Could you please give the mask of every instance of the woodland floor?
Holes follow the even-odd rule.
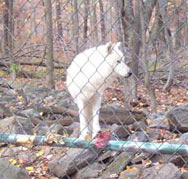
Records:
[[[55,157],[62,155],[69,148],[52,148],[44,146],[38,146],[36,147],[30,147],[30,152],[35,153],[36,153],[37,159],[36,161],[28,166],[26,161],[17,161],[18,165],[26,166],[25,167],[25,168],[28,172],[31,178],[33,179],[37,178],[44,179],[48,178],[49,179],[55,179],[56,177],[50,175],[48,171],[48,161]],[[163,85],[157,85],[155,88],[156,97],[158,106],[157,109],[158,112],[163,112],[163,113],[167,111],[173,107],[180,105],[188,101],[188,92],[186,88],[186,86],[180,85],[176,85],[172,86],[170,90],[167,92],[162,91],[162,89]],[[107,89],[103,95],[104,101],[107,103],[113,103],[118,105],[123,106],[125,102],[123,91],[123,86],[121,86],[113,85],[112,87]],[[146,89],[143,85],[138,85],[138,94],[139,100],[137,101],[133,101],[131,104],[131,108],[135,109],[136,110],[144,110],[151,111],[151,109],[149,103],[150,99]],[[37,79],[35,80],[29,80],[24,78],[20,78],[18,79],[12,83],[13,85],[17,83],[29,85],[34,84],[39,87],[40,86],[44,87],[45,86],[44,81],[41,81]],[[56,90],[66,90],[65,83],[61,80],[56,82]],[[49,149],[50,152],[46,155],[42,151],[45,149]],[[11,81],[8,77],[4,79],[7,81]],[[12,162],[16,159],[12,158]],[[9,145],[11,146],[9,147],[15,147],[13,146]]]

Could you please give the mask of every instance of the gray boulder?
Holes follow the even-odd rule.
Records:
[[[82,149],[74,148],[70,148],[65,154],[64,156],[57,158],[53,160],[48,163],[48,167],[51,173],[58,177],[65,177],[73,175],[77,172],[82,168],[93,163],[99,155],[99,153],[97,150],[91,149],[86,150]]]
[[[42,135],[43,136],[44,135],[45,136],[49,130],[49,128],[47,124],[45,123],[47,122],[42,122],[44,121],[41,122],[35,126],[35,131],[36,131],[38,135]]]
[[[17,167],[17,166],[11,164],[6,160],[4,159],[0,159],[0,179],[28,179],[30,178],[28,174],[25,169]]]
[[[164,121],[167,120],[165,115],[160,113],[155,113],[157,114],[151,114],[153,115],[149,116],[150,121],[151,119],[151,124],[149,126],[150,128],[154,128],[163,129],[169,130],[170,128],[169,124]]]
[[[174,108],[167,113],[167,117],[170,125],[171,130],[181,132],[188,132],[188,103],[187,103],[185,104],[184,104],[180,106]]]
[[[130,133],[128,127],[124,125],[120,125],[122,126],[115,124],[113,124],[111,128],[111,130],[112,134],[118,137],[118,139],[124,139],[129,136]]]
[[[119,154],[114,160],[107,168],[103,173],[101,177],[102,179],[117,178],[117,177],[120,173],[120,172],[124,170],[125,167],[126,169],[126,167],[131,161],[134,157],[134,154],[132,153],[123,152]]]
[[[96,162],[92,164],[87,166],[88,167],[86,167],[82,169],[76,174],[75,179],[88,179],[95,178],[99,178],[99,175],[101,172],[105,167],[104,165]]]
[[[139,131],[137,132],[137,131],[132,134],[132,136],[131,134],[128,138],[129,141],[142,142],[147,142],[149,138],[146,132]]]
[[[11,116],[13,117],[9,117],[1,120],[0,123],[0,133],[9,133],[11,132],[17,134],[28,134],[32,135],[33,133],[33,125],[30,119],[29,118],[25,118],[20,116]]]
[[[165,163],[167,164],[159,164],[149,168],[143,169],[143,171],[141,175],[140,174],[141,178],[148,179],[176,179],[180,178],[180,174],[179,170],[174,164],[170,163]]]

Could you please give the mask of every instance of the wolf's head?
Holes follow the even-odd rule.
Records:
[[[121,42],[116,42],[118,43],[113,44],[110,42],[106,44],[106,47],[108,55],[108,61],[109,61],[113,71],[118,75],[122,76],[123,77],[128,77],[132,75],[131,69],[125,64],[124,56],[123,53],[120,48],[121,46]]]

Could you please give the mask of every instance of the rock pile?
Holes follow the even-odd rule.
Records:
[[[112,151],[108,151],[100,149],[93,150],[89,149],[85,150],[81,149],[69,148],[60,156],[55,156],[49,161],[48,166],[49,172],[53,175],[60,178],[73,178],[77,179],[98,178],[117,178],[121,179],[128,178],[143,178],[148,179],[153,178],[157,179],[163,178],[168,179],[186,177],[188,173],[186,170],[188,158],[175,155],[171,156],[158,154],[136,153],[131,153]],[[5,92],[0,91],[0,133],[30,134],[45,135],[50,131],[54,132],[61,135],[66,135],[69,137],[78,137],[79,133],[79,124],[77,108],[68,93],[64,91],[50,91],[44,88],[39,88],[35,89],[17,90],[10,89]],[[114,105],[104,105],[100,111],[101,121],[103,127],[111,130],[113,140],[126,140],[146,142],[164,142],[180,144],[187,144],[188,128],[188,104],[186,103],[169,111],[167,114],[158,113],[147,116],[142,112],[125,110]],[[26,171],[22,168],[11,165],[8,161],[10,159],[9,155],[13,154],[19,158],[20,156],[19,151],[23,150],[18,147],[10,150],[7,142],[7,146],[3,144],[7,151],[3,154],[5,158],[0,160],[0,178],[11,178],[11,175],[20,179],[29,177]],[[26,157],[31,163],[37,160],[30,152]],[[184,168],[183,173],[181,168]]]

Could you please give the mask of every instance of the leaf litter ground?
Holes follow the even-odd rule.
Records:
[[[16,156],[9,156],[10,160],[9,159],[10,164],[25,168],[28,172],[31,178],[32,179],[47,179],[53,179],[57,178],[53,176],[48,172],[48,162],[54,158],[63,155],[69,148],[64,148],[62,149],[53,147],[43,146],[36,146],[32,147],[26,148],[25,153],[29,152],[36,156],[36,160],[31,163],[29,163],[27,159],[21,158],[23,159],[18,160],[14,158]],[[168,92],[162,90],[163,85],[159,85],[155,87],[156,100],[158,105],[157,110],[159,112],[165,112],[173,107],[178,106],[188,101],[188,92],[186,88],[182,86],[173,85]],[[123,85],[117,85],[115,82],[110,88],[106,89],[103,95],[103,98],[106,104],[115,104],[123,108],[125,103],[124,90]],[[138,85],[138,99],[131,101],[131,109],[138,110],[144,110],[151,111],[150,102],[150,98],[145,87],[142,85]],[[30,80],[23,78],[19,78],[13,83],[25,84],[30,85],[30,84],[43,87],[47,85],[42,81],[38,80]],[[64,81],[60,80],[56,82],[56,90],[66,90]],[[1,149],[0,154],[3,154],[3,149]],[[10,145],[13,147],[15,146]]]

